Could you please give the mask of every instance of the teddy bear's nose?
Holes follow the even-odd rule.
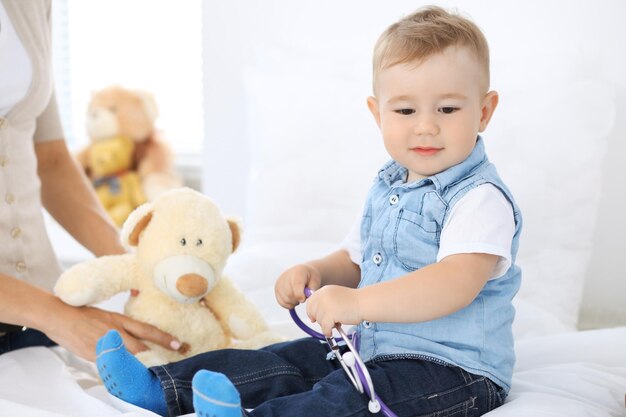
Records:
[[[196,297],[201,296],[207,292],[208,288],[208,284],[207,280],[203,277],[197,274],[186,274],[179,277],[176,283],[176,287],[179,292],[185,296],[190,297]]]

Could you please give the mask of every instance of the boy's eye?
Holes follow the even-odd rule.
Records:
[[[415,111],[414,109],[406,108],[404,109],[399,109],[394,111],[397,113],[403,115],[410,115],[414,113],[415,113]]]
[[[458,110],[458,108],[449,106],[445,106],[447,107],[442,107],[438,110],[442,113],[447,114],[451,114]]]

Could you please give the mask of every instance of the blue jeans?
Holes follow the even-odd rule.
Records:
[[[273,345],[259,350],[238,350],[228,349],[204,353],[182,361],[150,368],[161,381],[170,415],[174,416],[193,412],[191,382],[193,376],[198,370],[203,369],[224,373],[233,383],[240,393],[243,407],[254,410],[244,414],[255,417],[279,416],[284,417],[345,417],[370,416],[367,407],[367,396],[358,393],[335,360],[330,361],[326,359],[329,348],[318,340],[308,338]],[[505,396],[504,390],[485,377],[471,374],[460,368],[415,357],[394,356],[373,359],[367,363],[377,394],[391,410],[399,416],[479,416],[501,405]]]
[[[13,331],[0,336],[0,354],[6,353],[18,349],[36,346],[44,346],[48,347],[57,345],[42,332],[32,329],[28,329],[24,331]]]

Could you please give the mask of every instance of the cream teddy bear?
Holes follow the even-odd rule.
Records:
[[[244,348],[258,348],[284,339],[270,331],[256,308],[236,289],[231,281],[222,275],[227,259],[238,246],[240,239],[240,227],[237,221],[223,216],[217,206],[205,196],[186,187],[162,193],[154,202],[144,204],[131,213],[122,229],[122,238],[127,247],[134,247],[134,253],[101,257],[73,266],[59,278],[54,291],[64,302],[76,306],[99,303],[118,293],[131,290],[132,295],[125,306],[125,313],[132,318],[151,324],[177,337],[185,347],[177,352],[146,342],[150,349],[135,356],[148,367],[179,360],[206,351],[229,347]]]

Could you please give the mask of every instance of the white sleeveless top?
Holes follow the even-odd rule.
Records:
[[[31,79],[26,93],[21,100],[11,106],[7,114],[0,116],[0,272],[46,289],[50,291],[62,270],[54,253],[46,232],[43,216],[36,156],[33,142],[63,139],[53,88],[51,59],[50,0],[0,0],[28,57],[32,70]],[[4,95],[6,85],[2,81],[0,95]]]
[[[0,117],[4,117],[13,107],[17,103],[25,97],[32,79],[32,66],[26,50],[19,39],[2,3],[0,1],[0,113]]]

